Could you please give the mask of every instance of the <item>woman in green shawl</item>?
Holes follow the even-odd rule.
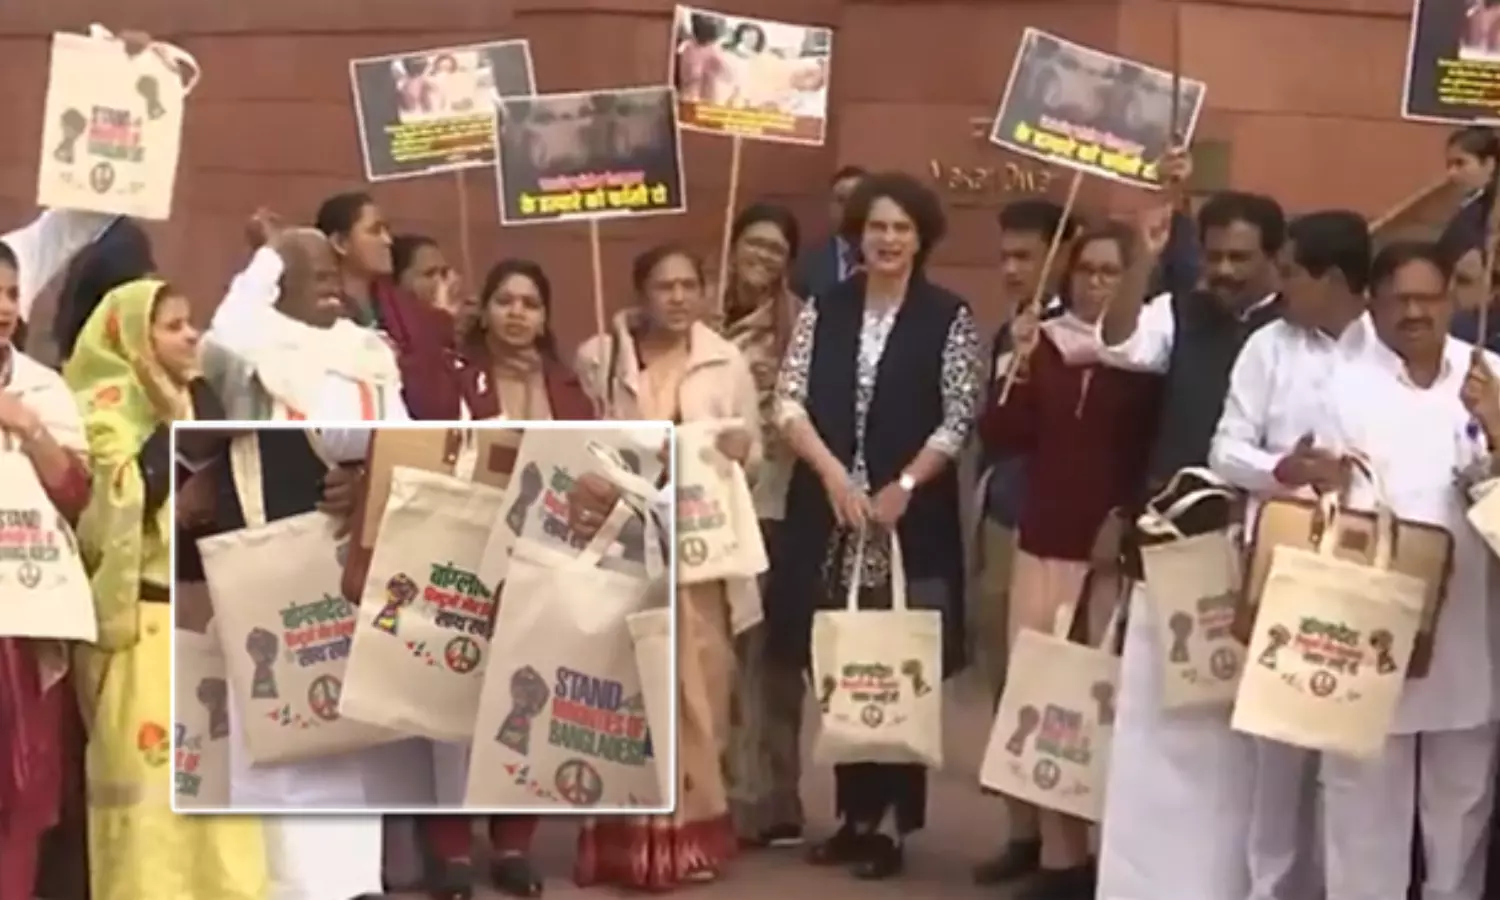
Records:
[[[83,414],[93,473],[93,495],[77,527],[80,549],[89,568],[99,626],[98,645],[81,647],[75,659],[81,705],[89,731],[86,758],[92,900],[262,900],[267,891],[264,846],[258,818],[177,816],[171,811],[172,781],[170,691],[170,515],[166,505],[175,468],[167,440],[171,421],[194,419],[199,334],[190,323],[188,301],[160,281],[141,278],[110,291],[84,325],[63,374]]]

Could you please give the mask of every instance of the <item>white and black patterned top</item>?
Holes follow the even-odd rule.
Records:
[[[926,441],[925,447],[955,458],[971,435],[983,385],[981,341],[973,316],[967,307],[957,308],[944,345],[941,371],[943,420]],[[861,489],[870,492],[864,451],[867,415],[874,397],[879,366],[900,307],[896,305],[883,310],[867,309],[862,322],[856,376],[855,417],[855,452],[850,476]],[[778,423],[805,417],[817,319],[817,303],[809,298],[796,321],[777,382]],[[860,583],[867,588],[885,585],[890,575],[889,535],[873,536],[864,556]],[[829,567],[842,548],[839,583],[847,584],[854,563],[857,535],[836,531],[829,547]]]

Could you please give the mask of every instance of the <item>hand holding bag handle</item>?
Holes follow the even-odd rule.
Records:
[[[148,48],[166,67],[180,78],[185,69],[188,78],[183,85],[183,96],[190,95],[201,79],[202,70],[200,65],[194,56],[176,45],[158,41],[153,41]],[[99,23],[94,23],[89,26],[89,36],[96,39],[109,40],[119,40],[119,36]]]
[[[651,503],[659,492],[657,487],[644,478],[632,471],[621,455],[614,448],[597,441],[588,441],[587,449],[600,465],[599,473],[622,492],[621,500],[580,557],[587,556],[593,560],[587,566],[597,566],[631,519],[639,515],[643,520],[646,570],[648,577],[654,577],[665,571],[666,567],[661,545],[660,529],[651,508]],[[602,537],[607,535],[600,547]]]
[[[907,612],[907,582],[899,538],[895,529],[890,529],[890,543],[891,590],[892,594],[891,611]],[[862,575],[865,552],[869,535],[869,525],[861,528],[856,538],[857,542],[851,575],[846,591],[846,610],[850,612],[860,612],[859,592],[862,586]]]

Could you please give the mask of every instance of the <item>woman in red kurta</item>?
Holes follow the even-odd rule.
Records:
[[[63,681],[67,659],[65,651],[49,652],[47,643],[17,638],[0,638],[0,900],[32,900],[42,835],[57,822],[61,805],[65,752],[64,735],[72,694]],[[27,459],[56,511],[73,525],[89,499],[90,486],[83,426],[71,394],[59,375],[22,353],[12,344],[20,324],[20,312],[17,257],[8,247],[0,243],[0,453],[19,453]]]
[[[593,407],[570,368],[558,359],[549,323],[551,312],[551,285],[541,267],[532,261],[511,259],[500,262],[489,271],[481,295],[481,308],[470,332],[462,337],[454,374],[466,413],[473,419],[504,418],[515,420],[586,420],[595,418]],[[422,822],[430,856],[429,893],[436,900],[466,900],[473,895],[473,881],[470,819],[457,817],[431,817]],[[489,823],[492,852],[492,881],[501,892],[518,897],[536,897],[542,894],[542,882],[529,861],[531,840],[537,823],[535,816],[494,816]],[[456,399],[449,418],[461,418]]]
[[[996,403],[982,418],[979,429],[988,450],[1026,457],[1026,481],[1018,528],[1018,552],[1013,565],[1009,635],[1012,642],[1022,627],[1050,633],[1057,608],[1064,603],[1078,601],[1088,641],[1095,642],[1120,592],[1118,567],[1119,537],[1139,488],[1155,426],[1160,376],[1105,367],[1099,361],[1098,323],[1110,299],[1126,280],[1133,240],[1128,229],[1112,225],[1083,234],[1073,245],[1065,275],[1067,313],[1044,323],[1017,321],[1015,329],[1018,346],[1026,344],[1025,330],[1035,335],[1023,380],[1017,383],[1004,404]],[[1039,811],[1041,875],[1019,897],[1036,898],[1090,893],[1093,876],[1085,823],[1053,812]]]

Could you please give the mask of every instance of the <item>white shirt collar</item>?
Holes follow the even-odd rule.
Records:
[[[1368,342],[1371,358],[1387,371],[1394,375],[1401,384],[1419,390],[1426,390],[1437,388],[1455,375],[1465,363],[1466,345],[1450,337],[1445,338],[1442,361],[1437,378],[1432,385],[1425,388],[1416,384],[1411,378],[1405,360],[1376,335],[1375,339]]]

